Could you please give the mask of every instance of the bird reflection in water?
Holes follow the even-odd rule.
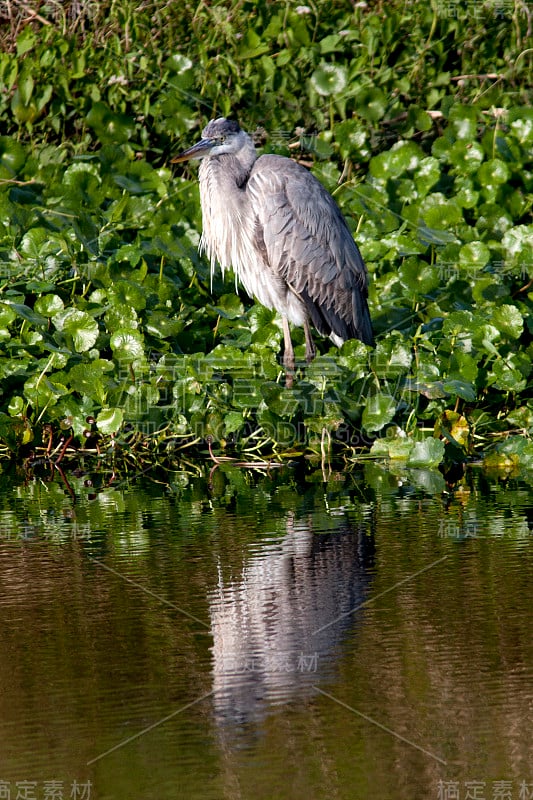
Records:
[[[239,580],[225,582],[220,576],[218,590],[210,597],[210,614],[213,639],[212,656],[215,713],[220,722],[246,723],[260,719],[270,706],[303,698],[313,692],[312,687],[333,671],[346,632],[353,627],[361,613],[358,609],[365,599],[373,556],[373,538],[363,526],[352,527],[344,516],[339,516],[336,528],[325,533],[314,531],[310,522],[290,516],[287,522],[287,533],[282,539],[261,543],[259,552],[254,553],[246,565]]]

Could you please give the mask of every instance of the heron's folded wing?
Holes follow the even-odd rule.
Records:
[[[303,167],[288,159],[272,155],[266,155],[257,160],[252,171],[247,188],[255,214],[257,243],[264,249],[267,262],[305,302],[314,323],[321,332],[328,333],[332,331],[344,339],[356,337],[371,344],[372,333],[366,300],[367,295],[365,266],[356,244],[336,203],[318,180]]]

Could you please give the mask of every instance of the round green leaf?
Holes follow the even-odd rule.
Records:
[[[99,331],[97,322],[86,312],[76,309],[69,309],[64,312],[57,313],[52,319],[57,329],[70,336],[71,336],[76,352],[84,352],[88,350],[95,344]]]
[[[8,405],[8,409],[9,415],[13,417],[21,415],[24,411],[25,405],[24,398],[18,395],[14,395],[11,399]]]
[[[243,427],[244,423],[244,418],[242,413],[235,411],[231,411],[226,414],[225,419],[225,430],[227,435],[235,432],[239,430]]]
[[[519,260],[530,267],[533,263],[533,225],[517,225],[505,233],[502,240],[502,245],[503,251],[507,257],[511,257],[512,260]]]
[[[131,307],[137,311],[143,310],[146,306],[146,292],[142,286],[135,282],[127,280],[117,280],[108,290],[108,295],[109,299],[113,305]]]
[[[123,422],[123,411],[119,408],[109,408],[101,411],[96,418],[96,424],[99,431],[105,434],[112,434],[117,432],[120,428]]]
[[[184,55],[180,53],[174,53],[166,60],[164,66],[171,72],[177,74],[182,74],[192,70],[193,66],[194,66],[192,61]]]
[[[488,247],[483,243],[479,241],[473,241],[460,248],[459,255],[459,261],[461,266],[476,270],[484,267],[490,260],[491,255]]]
[[[311,76],[311,84],[318,94],[324,96],[328,96],[341,93],[346,88],[347,82],[347,73],[346,68],[337,64],[328,63],[324,63],[315,70]]]
[[[116,113],[103,102],[95,102],[85,118],[87,125],[93,129],[101,142],[105,144],[118,143],[123,143],[130,139],[134,131],[134,125],[131,119],[124,114]]]
[[[397,142],[388,150],[372,158],[370,165],[370,172],[374,177],[385,179],[402,175],[407,172],[412,172],[419,169],[418,167],[422,160],[423,152],[414,142]],[[428,158],[423,160],[427,162]]]
[[[115,358],[120,361],[124,361],[128,363],[140,358],[144,355],[144,344],[141,335],[135,330],[118,330],[111,336],[110,345],[114,352]]]
[[[362,422],[363,426],[367,432],[373,432],[381,430],[384,426],[391,422],[394,416],[396,409],[396,400],[390,395],[380,393],[373,396],[368,397],[366,403],[362,416]]]
[[[403,286],[415,295],[422,294],[426,294],[434,290],[441,282],[441,277],[438,269],[415,257],[405,259],[399,270],[399,278]]]
[[[425,467],[435,467],[439,465],[443,459],[445,446],[442,440],[432,437],[428,437],[423,440],[415,442],[414,446],[408,458],[407,465],[414,468]]]
[[[47,317],[52,317],[64,310],[64,304],[62,299],[58,295],[52,294],[50,295],[45,295],[37,299],[34,306],[35,311]]]
[[[477,173],[477,176],[481,186],[502,184],[507,182],[510,174],[507,164],[499,159],[491,159],[480,166]]]
[[[421,204],[421,214],[426,225],[430,228],[439,230],[454,226],[463,220],[462,211],[457,204],[449,200],[442,193],[433,193],[424,198]]]
[[[438,182],[441,176],[441,171],[439,163],[437,159],[431,156],[423,158],[418,165],[414,177],[415,184],[420,195],[423,196],[427,194],[430,188]]]
[[[513,339],[519,338],[523,329],[523,316],[515,305],[505,304],[494,309],[492,313],[492,323],[500,332],[504,338]]]
[[[68,394],[67,388],[63,385],[55,381],[50,380],[46,375],[40,374],[31,377],[24,383],[24,394],[31,404],[37,408],[41,408],[44,406],[54,405],[60,397]]]

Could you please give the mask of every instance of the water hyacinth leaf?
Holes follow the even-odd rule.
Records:
[[[433,121],[430,115],[425,110],[415,106],[411,106],[408,111],[407,124],[419,131],[430,131],[433,125]]]
[[[531,113],[531,108],[526,109],[519,109],[520,116],[511,122],[511,128],[515,134],[520,143],[524,145],[533,145],[533,116]]]
[[[189,58],[178,52],[171,54],[164,63],[164,67],[173,73],[182,74],[189,71],[193,68],[193,62]]]
[[[470,182],[465,182],[460,187],[454,197],[455,201],[463,208],[473,208],[477,205],[479,198],[479,192],[475,190]]]
[[[519,264],[523,270],[524,274],[530,274],[533,270],[533,225],[517,225],[505,233],[502,240],[502,248],[507,258],[513,263]]]
[[[24,412],[25,404],[24,398],[18,395],[14,395],[11,399],[8,405],[8,412],[10,416],[19,416]]]
[[[260,382],[254,378],[245,376],[239,377],[233,380],[233,394],[231,402],[234,407],[243,409],[250,408],[254,408],[258,406],[261,400]]]
[[[103,144],[120,143],[127,142],[133,134],[134,130],[134,125],[131,119],[124,114],[114,112],[111,108],[101,101],[94,103],[85,118],[87,125],[93,129],[98,138]]]
[[[164,406],[159,407],[159,402],[161,398],[161,394],[156,386],[152,385],[148,380],[137,380],[136,384],[130,383],[124,392],[123,387],[119,392],[111,393],[108,397],[108,402],[119,402],[124,413],[124,419],[132,423],[147,426],[151,431],[161,426],[166,411],[174,412],[173,404],[166,402]],[[126,377],[123,373],[122,377]]]
[[[422,158],[419,163],[414,176],[415,184],[420,195],[422,196],[426,195],[431,188],[437,183],[440,178],[441,174],[440,166],[438,160],[431,156],[430,157]]]
[[[279,327],[273,323],[271,323],[255,331],[251,338],[251,342],[257,346],[257,351],[262,350],[268,360],[267,364],[264,363],[264,359],[262,359],[263,366],[264,366],[270,369],[272,365],[272,352],[277,352],[279,350],[281,338],[281,332]],[[269,348],[271,352],[270,354],[265,354],[265,348]]]
[[[387,109],[388,102],[387,97],[380,87],[363,88],[356,92],[357,113],[362,118],[371,122],[377,122],[384,117]]]
[[[99,229],[95,223],[88,214],[80,212],[77,218],[72,219],[72,228],[78,238],[88,252],[93,255],[98,255],[99,249]]]
[[[506,420],[509,424],[515,428],[522,428],[524,433],[531,433],[533,430],[533,409],[528,405],[523,405],[508,414]]]
[[[511,469],[520,465],[529,469],[533,468],[533,444],[524,436],[511,436],[504,442],[498,444],[492,453],[486,456],[483,461],[484,466],[491,468],[493,467]]]
[[[37,313],[47,317],[52,317],[64,310],[64,302],[57,294],[48,294],[37,299],[35,303],[34,308]]]
[[[460,248],[459,255],[459,262],[461,266],[474,269],[481,269],[490,261],[491,255],[489,248],[482,241],[473,241]]]
[[[109,333],[116,332],[122,329],[134,329],[138,328],[139,324],[137,313],[133,307],[122,305],[116,305],[107,308],[104,318],[106,328]]]
[[[386,179],[392,177],[398,177],[407,172],[411,172],[417,169],[423,157],[423,153],[419,147],[412,142],[399,142],[393,145],[391,149],[373,158],[370,163],[370,173],[377,178]]]
[[[394,397],[382,393],[367,397],[362,416],[362,422],[363,426],[367,432],[377,432],[391,422],[395,414],[397,403]]]
[[[53,237],[48,229],[41,227],[36,227],[30,229],[23,237],[19,245],[19,251],[23,256],[36,261],[41,261],[47,255],[58,250]]]
[[[72,338],[73,344],[76,352],[81,353],[87,351],[95,344],[99,331],[98,324],[87,312],[76,309],[67,309],[66,311],[58,313],[54,316],[53,321],[56,328],[67,335]]]
[[[29,61],[25,61],[17,83],[17,96],[20,100],[23,106],[28,107],[32,98],[33,91],[35,86],[35,82],[30,70],[25,68],[31,63]]]
[[[114,353],[115,359],[120,362],[130,363],[144,357],[144,347],[143,338],[136,329],[117,330],[110,338],[110,345]]]
[[[89,363],[85,363],[75,364],[70,370],[65,379],[68,383],[69,387],[80,394],[91,398],[103,404],[106,396],[103,378],[105,374],[113,372],[113,366],[110,362],[103,359],[98,359]]]
[[[118,280],[111,285],[107,291],[109,299],[113,305],[128,307],[132,308],[136,311],[142,311],[146,306],[146,291],[141,285],[133,281],[125,280]]]
[[[225,419],[225,431],[226,435],[234,433],[240,430],[244,426],[245,422],[243,414],[239,412],[235,411],[231,411],[226,414]]]
[[[337,34],[329,34],[319,41],[320,53],[323,55],[334,52],[338,50],[341,43],[341,37]]]
[[[527,384],[527,379],[523,375],[520,370],[514,368],[511,364],[500,361],[495,361],[492,369],[487,378],[488,384],[496,388],[506,392],[520,392],[524,390]]]
[[[475,139],[477,134],[477,127],[479,119],[479,112],[477,108],[458,103],[454,103],[449,112],[449,119],[455,134],[458,139],[469,140]]]
[[[472,386],[474,385],[479,372],[478,365],[478,360],[477,356],[467,353],[460,347],[454,347],[450,355],[450,359],[448,367],[448,380],[456,380],[463,381]]]
[[[31,376],[24,384],[24,395],[34,407],[41,409],[45,406],[49,406],[55,404],[59,398],[67,394],[69,390],[65,386],[54,380],[53,381],[43,374]]]
[[[150,165],[145,162],[128,163],[127,168],[124,172],[113,174],[113,180],[118,186],[133,195],[141,195],[147,193],[158,191],[162,194],[165,192],[164,185],[158,174]]]
[[[442,388],[446,394],[462,398],[464,400],[471,402],[475,401],[476,397],[476,394],[474,386],[468,382],[460,380],[444,380],[442,383]]]
[[[5,411],[35,423],[36,451],[48,444],[40,429],[71,429],[82,444],[86,416],[121,407],[135,434],[131,442],[149,442],[150,432],[168,424],[168,435],[191,436],[208,430],[242,456],[249,446],[269,455],[296,437],[301,454],[319,453],[324,428],[347,427],[331,444],[331,454],[358,458],[347,442],[368,443],[373,434],[362,431],[362,416],[378,425],[393,414],[373,452],[405,462],[417,442],[449,408],[472,422],[471,446],[479,452],[516,427],[527,436],[531,368],[533,228],[530,223],[533,110],[523,105],[529,86],[527,39],[527,15],[489,20],[490,9],[458,19],[429,8],[334,4],[264,8],[240,3],[228,10],[210,3],[169,15],[160,26],[158,4],[137,4],[134,24],[125,26],[122,4],[111,4],[96,47],[89,28],[77,26],[76,43],[57,26],[26,19],[0,57],[0,115],[4,124],[0,141],[0,273],[2,281],[0,374]],[[376,349],[350,339],[340,350],[317,335],[317,359],[307,366],[302,328],[292,330],[298,364],[292,391],[284,387],[280,317],[247,299],[217,272],[211,288],[207,260],[196,253],[202,225],[195,166],[170,172],[167,155],[192,143],[209,116],[235,114],[267,152],[275,145],[307,164],[336,198],[369,266],[370,308],[376,336]],[[78,321],[60,322],[72,309],[88,315],[91,331],[81,336]],[[507,64],[513,64],[512,81],[480,77]],[[390,398],[374,416],[366,405],[372,394]],[[25,381],[44,373],[38,387],[26,385],[40,403],[33,405],[23,388]],[[148,49],[138,36],[158,28]],[[423,58],[420,42],[432,42],[431,58]],[[192,444],[191,455],[205,454],[205,444]]]
[[[439,465],[443,459],[444,455],[444,442],[439,439],[427,436],[424,440],[415,442],[406,464],[411,467],[435,467]]]
[[[500,338],[500,331],[494,326],[490,324],[475,324],[472,338],[475,346],[486,350],[490,355],[499,356],[498,348],[493,343]]]
[[[323,63],[311,74],[311,85],[319,95],[326,96],[337,95],[345,90],[347,83],[347,72],[346,68],[340,65],[331,63]]]
[[[463,220],[461,207],[449,200],[442,193],[434,193],[425,197],[422,202],[420,208],[420,212],[425,224],[428,228],[437,230],[455,226]]]
[[[227,319],[235,319],[241,316],[244,312],[244,307],[237,294],[233,293],[234,294],[225,294],[220,297],[216,306],[211,306],[216,313]]]
[[[390,429],[387,429],[387,436],[376,440],[371,447],[370,454],[373,456],[401,461],[406,461],[414,446],[413,440],[404,435],[402,436],[388,436]]]
[[[142,258],[142,250],[137,244],[123,244],[115,253],[114,258],[116,262],[127,261],[132,268],[136,268]]]
[[[292,417],[299,407],[301,401],[305,402],[307,384],[300,385],[297,390],[286,389],[278,383],[271,381],[265,381],[260,384],[260,392],[269,410],[281,417],[283,416]]]
[[[164,66],[170,73],[169,82],[172,87],[176,87],[182,90],[187,89],[193,85],[195,78],[194,74],[193,63],[190,59],[181,53],[174,53],[165,61]]]
[[[338,365],[349,370],[354,377],[360,377],[367,374],[368,368],[368,348],[361,341],[352,338],[344,343],[339,353],[337,360]]]
[[[407,342],[403,342],[398,336],[392,336],[391,338],[378,341],[375,349],[371,355],[372,360],[376,374],[380,377],[394,377],[404,374],[410,367],[412,360],[411,348]]]
[[[442,381],[436,381],[432,382],[424,381],[418,381],[408,380],[405,384],[406,391],[417,392],[429,399],[435,399],[447,397],[447,393],[444,388]]]
[[[184,322],[182,319],[169,317],[168,313],[161,310],[152,311],[147,314],[145,324],[147,332],[162,339],[177,336],[184,328]]]
[[[493,186],[498,186],[507,182],[510,176],[509,168],[505,162],[498,159],[491,159],[480,166],[477,172],[477,179],[482,187]]]
[[[429,227],[426,225],[420,224],[417,228],[418,237],[423,244],[428,245],[434,245],[441,246],[456,242],[457,238],[451,231],[439,230]]]
[[[114,434],[118,432],[123,423],[123,412],[121,408],[107,408],[100,411],[96,418],[96,424],[99,431],[104,434]]]
[[[509,304],[505,304],[493,309],[491,322],[499,331],[503,338],[511,339],[515,339],[519,338],[522,332],[524,323],[522,315],[516,306]]]
[[[0,302],[0,327],[5,328],[11,324],[17,317],[15,310],[11,306],[11,304],[5,303]]]
[[[427,294],[439,286],[441,280],[438,269],[417,258],[410,257],[404,260],[399,271],[399,278],[402,284],[411,292],[415,295],[422,294]]]

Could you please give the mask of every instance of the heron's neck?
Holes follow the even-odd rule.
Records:
[[[203,159],[200,164],[200,181],[204,178],[215,184],[217,189],[223,192],[235,190],[235,186],[242,190],[246,184],[253,166],[257,158],[255,147],[250,137],[246,135],[243,145],[236,154],[223,154]]]
[[[246,185],[256,158],[256,152],[252,141],[247,135],[244,144],[236,154],[223,154],[202,159],[199,170],[200,194],[202,208],[203,228],[200,248],[206,252],[210,260],[212,273],[215,266],[215,261],[219,262],[223,271],[233,265],[237,276],[241,273],[251,234],[248,229],[251,223],[251,216],[247,211]]]

